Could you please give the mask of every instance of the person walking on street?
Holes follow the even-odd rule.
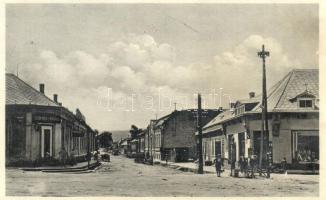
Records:
[[[65,150],[64,145],[61,149],[61,151],[59,153],[60,159],[62,164],[64,168],[66,167],[66,163],[68,155],[67,151]]]
[[[215,166],[217,175],[219,178],[221,174],[222,162],[221,155],[219,154],[215,160]]]
[[[281,165],[283,173],[286,174],[287,174],[287,162],[285,156],[281,162]]]

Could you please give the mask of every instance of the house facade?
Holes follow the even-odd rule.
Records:
[[[319,163],[319,72],[317,69],[307,70],[298,70],[290,71],[286,76],[267,91],[268,113],[268,133],[263,136],[264,143],[263,162],[267,160],[266,153],[270,152],[272,156],[272,162],[277,165],[285,158],[287,162],[293,167],[306,167],[313,163]],[[221,141],[221,156],[228,161],[232,160],[239,161],[240,156],[251,158],[253,154],[259,157],[261,136],[261,96],[255,96],[252,92],[249,98],[237,101],[232,108],[221,113],[204,127],[203,134],[203,147],[207,153],[204,159],[209,160],[214,159],[217,151],[216,141]]]
[[[197,139],[195,135],[195,131],[197,130],[197,111],[198,110],[194,109],[187,110],[175,111],[168,115],[161,118],[157,120],[153,127],[153,141],[155,149],[153,158],[159,160],[166,160],[170,161],[177,162],[187,161],[191,159],[194,160],[197,156],[197,147],[196,145]],[[218,114],[219,110],[204,110],[205,114],[203,118],[203,124],[206,124],[208,122]]]
[[[58,95],[54,95],[54,99],[49,99],[44,92],[44,84],[40,84],[40,91],[36,90],[13,74],[6,74],[6,161],[6,165],[10,165],[16,163],[31,163],[49,157],[55,159],[59,159],[59,153],[63,147],[67,152],[69,156],[72,154],[76,156],[85,156],[88,150],[93,151],[95,148],[95,132],[86,124],[85,119],[79,110],[74,114],[57,102]]]

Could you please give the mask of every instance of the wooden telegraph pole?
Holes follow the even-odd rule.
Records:
[[[263,65],[263,70],[262,85],[262,101],[261,106],[262,112],[261,131],[260,151],[259,164],[260,171],[262,168],[262,162],[264,147],[264,133],[265,133],[269,134],[265,131],[268,131],[268,127],[267,110],[267,101],[266,82],[266,75],[265,62],[265,58],[269,56],[269,52],[267,50],[266,52],[263,44],[262,47],[262,51],[258,52],[258,55],[261,59],[262,57]],[[269,140],[267,136],[267,141]]]
[[[201,100],[201,96],[202,95],[198,94],[198,108],[197,112],[198,120],[198,141],[199,139],[198,146],[198,155],[199,159],[198,170],[198,174],[203,174],[203,163],[202,146],[202,115]]]

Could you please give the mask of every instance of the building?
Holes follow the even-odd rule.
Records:
[[[160,149],[160,145],[162,144],[159,144],[156,142],[154,129],[156,124],[158,120],[150,120],[150,122],[147,128],[146,128],[144,137],[145,143],[145,155],[148,159],[148,157],[153,158],[153,160],[159,160],[161,154]]]
[[[130,150],[129,151],[130,147],[129,143],[130,139],[128,138],[123,138],[125,139],[121,139],[119,142],[119,150],[121,154],[125,154],[126,155]]]
[[[137,137],[131,140],[130,143],[131,154],[128,156],[133,157],[144,157],[145,155],[145,131],[141,129],[141,131],[137,136]]]
[[[146,152],[148,152],[149,156],[153,158],[154,162],[156,161],[165,160],[176,162],[187,161],[192,159],[196,159],[197,155],[196,139],[195,132],[197,129],[197,109],[191,109],[189,110],[184,110],[178,111],[176,110],[168,115],[156,120],[151,120],[150,125],[149,123],[146,139],[147,140],[145,148]],[[217,115],[219,111],[217,110],[204,110],[203,124],[205,124]]]
[[[93,151],[95,148],[95,132],[85,123],[85,118],[77,108],[76,115],[64,107],[58,101],[58,95],[55,94],[53,100],[49,98],[45,95],[45,88],[44,84],[40,84],[40,91],[38,91],[13,74],[6,74],[6,165],[17,164],[24,165],[34,163],[38,161],[42,162],[45,158],[58,159],[60,150],[64,147],[70,157],[72,154],[78,157],[86,156],[88,150]]]
[[[266,151],[272,152],[272,163],[277,164],[285,158],[287,162],[293,167],[308,168],[313,163],[319,163],[319,73],[318,69],[297,69],[290,71],[286,76],[267,91],[268,127],[269,132],[264,137],[264,155],[263,160],[266,164]],[[253,155],[259,156],[260,149],[261,131],[261,96],[255,96],[254,93],[250,93],[249,98],[237,101],[230,109],[221,113],[205,126],[203,132],[204,141],[203,146],[206,160],[210,160],[214,159],[217,153],[221,153],[222,157],[229,161],[232,159],[239,161],[240,155],[249,158]]]
[[[138,138],[138,144],[137,153],[144,154],[145,154],[145,136],[146,130],[144,130],[138,135],[137,140]]]

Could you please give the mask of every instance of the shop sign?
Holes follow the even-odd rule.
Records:
[[[33,121],[36,122],[45,122],[56,123],[60,123],[61,121],[60,117],[52,115],[47,115],[43,114],[41,115],[33,115]]]

